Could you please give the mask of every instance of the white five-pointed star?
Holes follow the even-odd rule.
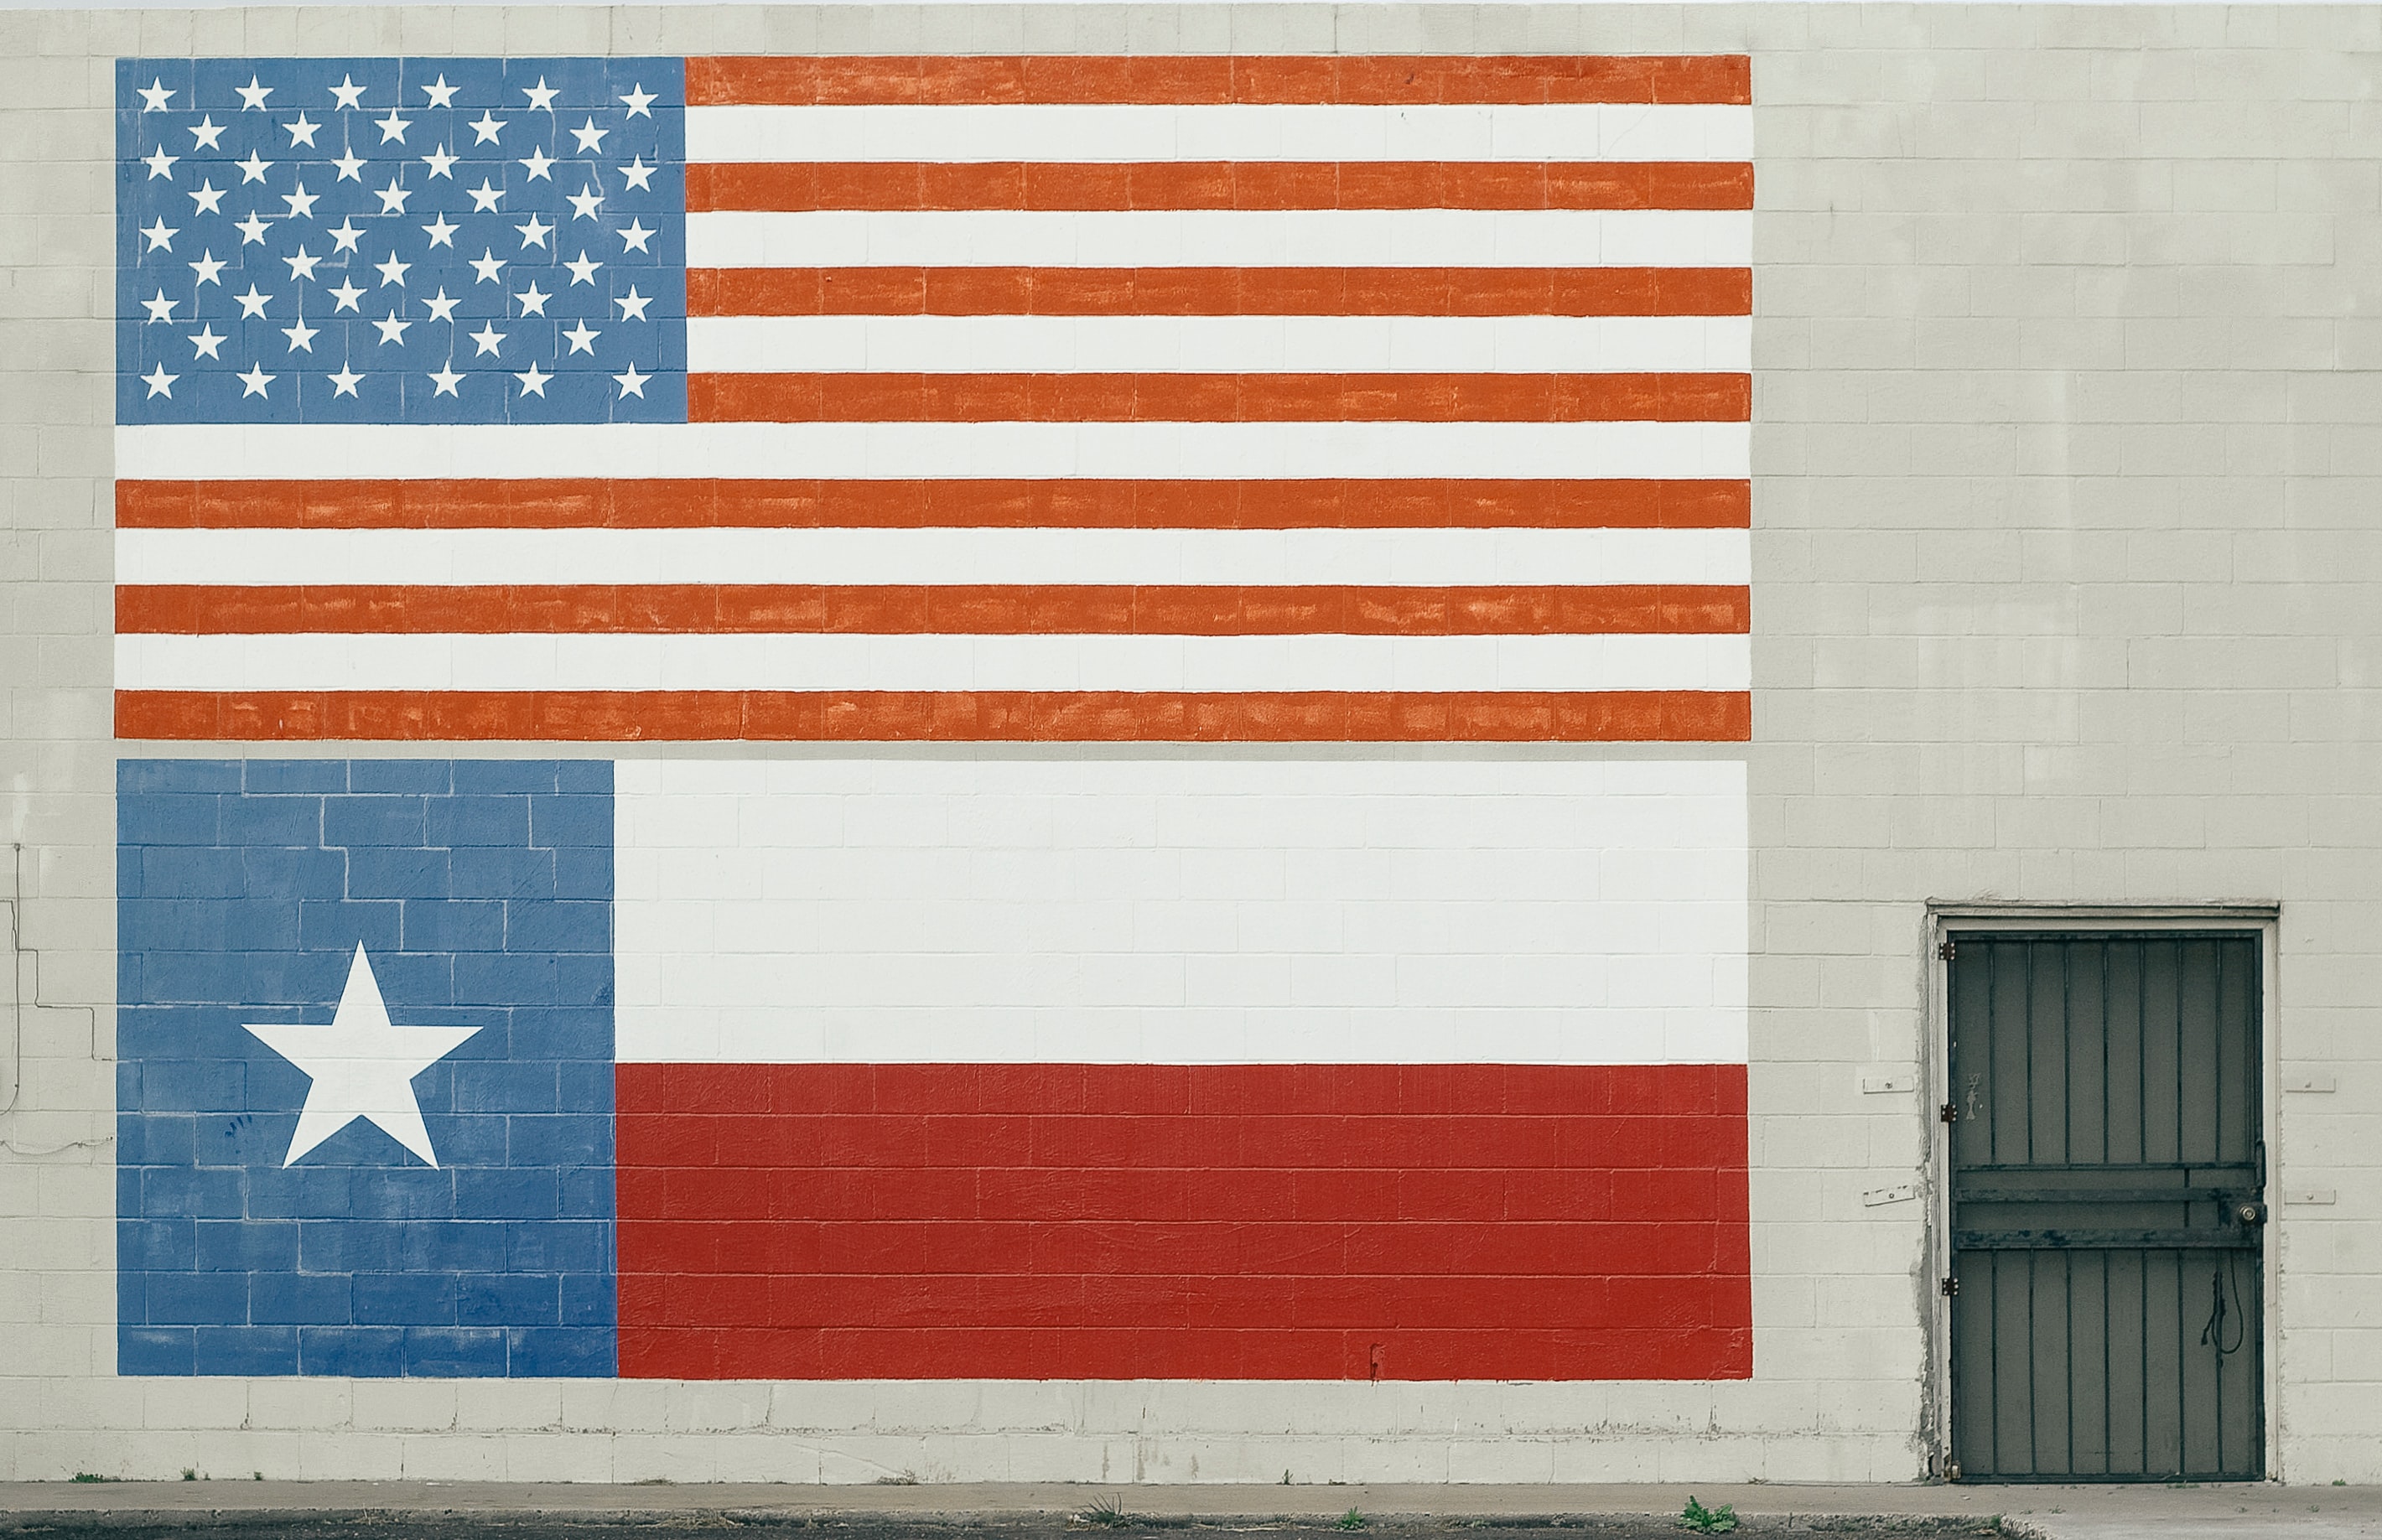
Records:
[[[567,195],[567,201],[572,204],[575,217],[592,219],[596,218],[596,211],[605,199],[591,185],[576,195]]]
[[[522,238],[522,245],[524,250],[533,245],[545,247],[546,238],[555,226],[545,224],[534,213],[530,221],[515,226]]]
[[[178,92],[174,89],[162,87],[162,78],[153,76],[153,85],[148,88],[135,88],[144,102],[143,113],[166,110],[168,99]]]
[[[499,132],[509,120],[496,120],[491,113],[484,109],[482,118],[468,124],[476,132],[475,143],[485,143],[497,142]]]
[[[625,296],[617,297],[614,301],[621,309],[623,320],[647,320],[646,310],[654,298],[642,296],[633,283]]]
[[[212,187],[211,179],[203,179],[202,186],[189,194],[194,202],[196,214],[220,214],[220,202],[225,193]]]
[[[498,272],[508,263],[502,259],[494,259],[492,250],[484,248],[484,258],[468,260],[468,264],[473,267],[477,275],[476,282],[496,282],[498,278]]]
[[[552,378],[552,374],[541,372],[534,361],[528,371],[515,373],[515,378],[522,383],[523,396],[535,395],[543,397],[545,385]]]
[[[353,226],[351,219],[343,218],[342,225],[327,232],[335,240],[335,251],[345,251],[360,254],[360,250],[357,244],[364,231]]]
[[[460,158],[447,152],[442,142],[429,154],[421,158],[429,165],[431,177],[451,177],[451,167]]]
[[[450,299],[446,296],[442,285],[436,296],[424,301],[430,312],[432,320],[452,322],[454,308],[460,303],[460,299]]]
[[[529,110],[552,110],[553,98],[559,93],[558,89],[547,86],[545,79],[542,75],[536,86],[522,88],[529,98]]]
[[[161,363],[154,367],[151,374],[142,377],[142,382],[148,385],[150,399],[161,396],[170,398],[171,385],[180,377],[177,374],[167,373]]]
[[[189,263],[196,275],[195,285],[214,284],[220,285],[219,273],[227,263],[212,258],[211,249],[203,253],[202,259]]]
[[[169,154],[161,145],[142,162],[149,167],[150,179],[166,178],[170,179],[172,165],[178,163],[179,157]]]
[[[302,112],[297,119],[283,126],[290,135],[292,149],[301,144],[314,149],[314,137],[321,126],[312,121]]]
[[[401,118],[393,107],[386,118],[374,121],[374,125],[382,130],[382,143],[394,142],[403,143],[405,133],[411,125],[411,120]]]
[[[319,329],[307,326],[301,318],[295,324],[281,329],[289,341],[289,350],[294,352],[299,350],[312,351],[311,344],[314,337],[319,335]]]
[[[422,87],[428,98],[427,105],[432,108],[448,108],[452,106],[452,96],[459,88],[447,84],[442,73],[435,83]]]
[[[262,244],[266,231],[273,222],[263,220],[253,210],[245,220],[235,222],[234,227],[243,232],[243,244]]]
[[[632,362],[623,373],[611,376],[620,387],[620,399],[633,394],[643,399],[643,386],[652,376],[639,373]]]
[[[442,211],[435,216],[434,223],[421,226],[428,237],[431,247],[445,246],[452,250],[452,236],[460,227],[447,221]]]
[[[301,246],[294,254],[281,259],[289,266],[292,279],[312,279],[314,275],[314,269],[323,259],[310,253]]]
[[[234,88],[243,100],[243,110],[264,110],[265,99],[276,88],[262,86],[257,76],[252,73],[251,81],[247,86]]]
[[[313,218],[313,205],[319,201],[319,195],[308,194],[301,181],[295,185],[295,191],[291,194],[281,195],[289,209],[289,217]]]
[[[618,231],[624,242],[624,250],[632,250],[651,253],[647,241],[658,231],[643,226],[640,219],[632,219],[632,225]]]
[[[497,213],[497,202],[504,195],[503,189],[493,187],[488,178],[484,176],[482,185],[468,191],[475,205],[474,212]]]
[[[152,299],[140,302],[149,313],[146,319],[151,322],[171,322],[171,312],[178,302],[166,298],[160,287]]]
[[[361,171],[365,163],[363,158],[354,155],[351,150],[331,163],[338,168],[338,179],[362,181]]]
[[[406,201],[411,197],[410,189],[402,188],[394,177],[388,187],[374,193],[382,202],[381,214],[403,214]]]
[[[171,250],[170,242],[173,236],[179,233],[178,229],[166,227],[159,216],[152,226],[139,231],[149,242],[148,251]]]
[[[645,165],[640,155],[633,158],[631,165],[620,168],[624,179],[624,185],[629,189],[650,191],[650,178],[658,167]]]
[[[458,394],[457,386],[464,375],[451,369],[451,361],[440,370],[428,375],[436,385],[435,395],[454,396]]]
[[[600,335],[598,331],[589,328],[583,318],[571,329],[561,334],[571,343],[571,352],[593,354],[593,344]]]
[[[497,332],[491,323],[484,323],[483,328],[479,332],[468,335],[477,347],[475,357],[492,354],[500,354],[500,348],[508,334]]]
[[[621,95],[618,98],[628,105],[627,116],[651,116],[650,104],[659,98],[654,93],[645,92],[640,82],[633,86],[631,93]]]
[[[252,282],[247,294],[233,297],[242,308],[242,318],[262,318],[270,297],[260,293],[255,285]]]
[[[392,310],[385,318],[371,323],[380,331],[382,343],[403,343],[403,334],[413,323],[399,318]]]
[[[405,276],[411,264],[399,261],[393,252],[387,260],[374,265],[381,277],[380,287],[388,287],[391,283],[402,287],[405,283]]]
[[[592,284],[595,272],[605,264],[599,262],[588,260],[583,248],[577,260],[561,264],[571,273],[573,285],[583,284]]]
[[[194,137],[194,149],[220,149],[220,138],[226,127],[214,125],[210,115],[203,117],[201,124],[190,127],[189,130]]]
[[[582,153],[599,153],[602,141],[609,131],[596,127],[590,116],[581,128],[569,130],[578,142],[578,150]]]
[[[202,334],[189,334],[189,340],[194,345],[195,356],[220,360],[219,347],[228,337],[214,333],[211,324],[203,326]]]
[[[336,100],[337,107],[340,109],[357,109],[361,107],[361,97],[365,88],[355,84],[350,74],[346,74],[340,85],[329,88]]]
[[[289,1166],[359,1118],[371,1121],[431,1167],[438,1163],[411,1082],[474,1035],[482,1028],[399,1026],[392,1024],[365,951],[359,943],[333,1021],[327,1025],[245,1024],[245,1029],[312,1079],[284,1166]]]
[[[344,278],[339,287],[328,291],[337,301],[335,311],[359,311],[359,301],[366,291],[353,285],[351,278]]]
[[[550,179],[550,166],[556,163],[552,158],[546,155],[542,148],[534,146],[531,156],[519,161],[527,170],[529,179]]]
[[[243,183],[264,181],[264,172],[276,163],[263,159],[255,150],[252,149],[251,155],[244,160],[233,163],[243,172]]]
[[[326,376],[335,386],[335,396],[355,397],[357,393],[356,386],[364,376],[352,371],[349,365],[343,363],[342,370],[338,373]]]
[[[534,314],[543,316],[545,304],[553,297],[539,288],[534,279],[526,291],[515,297],[521,306],[521,313],[525,316]]]
[[[252,364],[250,372],[234,376],[243,383],[243,398],[252,396],[269,397],[267,387],[277,376],[262,371],[261,364]]]

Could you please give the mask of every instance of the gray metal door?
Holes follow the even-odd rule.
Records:
[[[1951,1275],[1951,1443],[1960,1480],[2256,1479],[2264,1474],[2261,1267],[2265,1166],[2261,1119],[2261,958],[2257,933],[2022,934],[1970,931],[1949,936]]]

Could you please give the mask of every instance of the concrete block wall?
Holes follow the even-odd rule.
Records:
[[[168,1473],[649,1478],[1225,1480],[1907,1479],[1924,1470],[1933,1399],[1924,1202],[1864,1205],[1863,1192],[1924,1179],[1930,1123],[1917,1094],[1862,1094],[1861,1075],[1909,1073],[1927,1055],[1928,900],[2137,905],[2239,898],[2279,901],[2277,1029],[2283,1074],[2333,1086],[2278,1097],[2276,1187],[2335,1199],[2277,1208],[2275,1472],[2291,1482],[2382,1481],[2380,1063],[2370,1024],[2382,897],[2382,582],[2381,122],[2370,94],[2382,17],[2370,7],[1782,6],[456,8],[0,13],[0,823],[22,853],[15,1014],[16,1100],[0,1118],[0,1477]],[[142,1378],[117,1374],[114,1102],[116,897],[108,689],[112,57],[128,53],[809,52],[1747,51],[1754,57],[1757,148],[1750,1118],[1755,1375],[1746,1382],[1555,1385],[712,1384]]]

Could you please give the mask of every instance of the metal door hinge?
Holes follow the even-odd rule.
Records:
[[[1954,939],[1946,938],[1939,943],[1936,952],[1937,957],[1942,960],[1950,961],[1955,959],[1957,948]]]
[[[1957,1104],[1946,1102],[1939,1106],[1939,1121],[1947,1125],[1956,1123],[1960,1116]]]
[[[1943,1296],[1948,1298],[1957,1296],[1959,1292],[1959,1285],[1957,1277],[1946,1277],[1941,1280],[1940,1291]]]

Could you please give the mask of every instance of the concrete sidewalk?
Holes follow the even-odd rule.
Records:
[[[1704,1485],[1091,1485],[1054,1484],[836,1486],[733,1484],[668,1485],[206,1481],[162,1483],[0,1483],[0,1512],[289,1513],[366,1510],[422,1514],[518,1513],[660,1515],[724,1510],[750,1513],[906,1517],[1060,1517],[1105,1500],[1136,1516],[1199,1518],[1333,1518],[1352,1508],[1372,1517],[1504,1518],[1558,1515],[1676,1515],[1691,1492],[1708,1506],[1730,1504],[1747,1520],[1797,1517],[2007,1517],[2014,1528],[2051,1540],[2252,1540],[2269,1535],[2302,1540],[2382,1540],[2382,1487],[2289,1487],[2272,1485],[2082,1486]]]

